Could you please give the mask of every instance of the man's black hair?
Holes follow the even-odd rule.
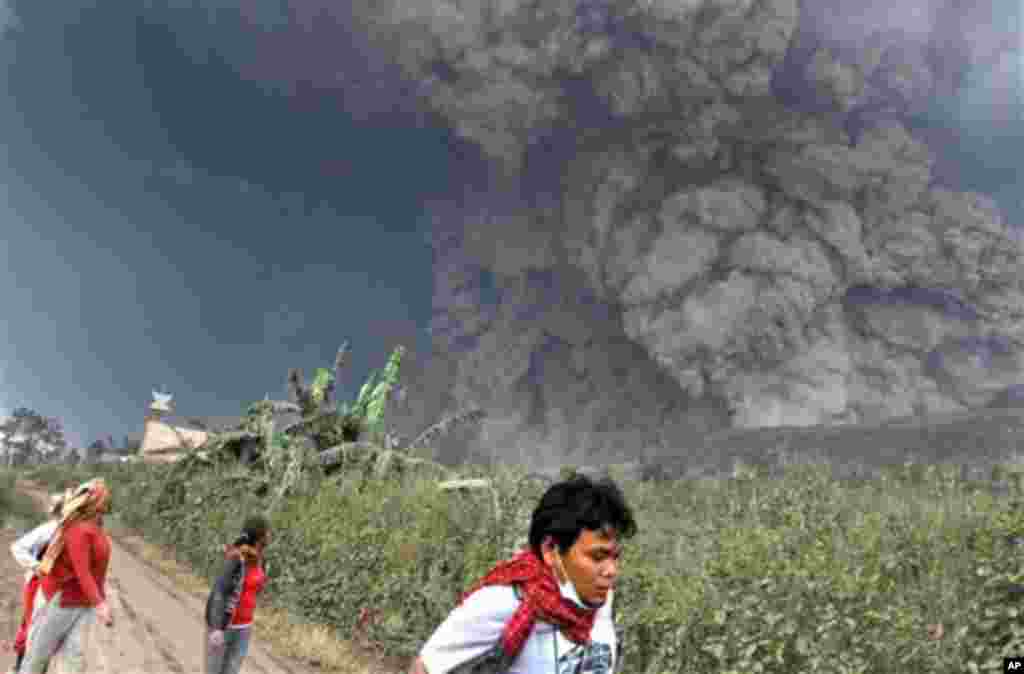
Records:
[[[548,536],[553,538],[560,552],[564,553],[575,543],[583,530],[597,531],[611,528],[619,539],[631,538],[636,532],[637,528],[631,509],[626,503],[623,493],[613,481],[606,478],[595,482],[583,474],[577,474],[568,479],[553,485],[546,491],[532,515],[529,533],[529,543],[536,555],[541,556],[541,545]]]

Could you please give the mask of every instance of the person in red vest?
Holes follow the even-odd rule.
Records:
[[[232,545],[225,548],[226,562],[223,571],[211,590],[206,605],[206,674],[238,674],[248,649],[257,600],[266,585],[267,578],[264,552],[271,538],[269,521],[263,516],[254,514],[245,520],[240,537]]]
[[[105,596],[105,585],[111,550],[110,538],[103,528],[103,516],[111,509],[111,492],[101,477],[80,485],[64,503],[61,521],[48,545],[38,568],[41,579],[42,602],[31,619],[26,654],[19,670],[20,674],[42,674],[59,650],[63,656],[67,672],[85,672],[82,638],[89,623],[97,617],[108,627],[113,625],[113,617]]]

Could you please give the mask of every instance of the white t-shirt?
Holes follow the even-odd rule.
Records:
[[[520,604],[512,586],[487,586],[475,592],[461,605],[454,609],[423,646],[420,656],[429,674],[445,674],[455,667],[487,651],[497,643],[505,626]],[[590,644],[586,647],[569,640],[550,624],[539,621],[535,624],[523,648],[509,670],[509,674],[613,674],[616,640],[611,609],[613,597],[610,593],[606,602],[598,611],[592,631]]]
[[[39,561],[36,559],[43,545],[47,544],[53,536],[59,524],[58,520],[52,519],[38,526],[15,541],[10,548],[15,559],[23,568],[27,569],[25,577],[26,582],[31,579],[34,571],[39,565]]]

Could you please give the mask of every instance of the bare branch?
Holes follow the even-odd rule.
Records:
[[[446,416],[436,423],[425,430],[407,446],[413,448],[430,446],[436,440],[447,435],[459,426],[477,423],[486,417],[486,411],[475,407]]]

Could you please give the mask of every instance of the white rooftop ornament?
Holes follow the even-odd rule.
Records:
[[[172,407],[172,403],[173,395],[171,394],[161,393],[154,391],[152,393],[153,397],[153,401],[151,404],[151,409],[159,411],[170,412]]]

